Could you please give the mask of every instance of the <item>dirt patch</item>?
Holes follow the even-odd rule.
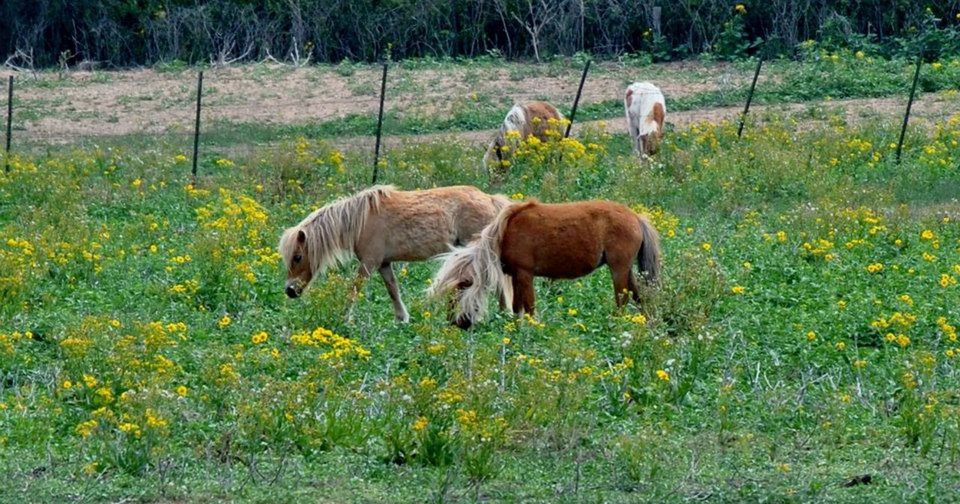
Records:
[[[61,80],[56,73],[17,77],[15,118],[16,138],[37,144],[68,144],[81,139],[132,134],[191,134],[194,119],[196,84],[195,72],[160,72],[149,68],[119,72],[71,72]],[[217,121],[279,125],[304,125],[357,114],[375,115],[378,103],[380,67],[370,66],[294,68],[286,65],[254,64],[205,71],[203,123],[214,129]],[[435,69],[392,67],[387,88],[387,108],[396,112],[440,116],[481,97],[505,104],[543,98],[561,104],[572,103],[580,73],[579,68],[509,63],[501,65],[442,65]],[[731,91],[750,84],[751,72],[734,64],[682,62],[635,67],[606,62],[597,64],[586,82],[581,103],[586,104],[618,99],[626,83],[638,80],[655,81],[668,96],[681,97],[711,91]],[[849,125],[871,120],[900,120],[905,106],[905,98],[843,100],[753,107],[751,114],[755,119],[771,113],[785,114],[813,125],[839,113]],[[958,100],[942,93],[924,95],[915,103],[912,124],[929,124],[960,111]],[[679,129],[700,121],[736,120],[741,107],[723,107],[668,113],[667,121]],[[453,137],[472,143],[487,143],[496,125],[491,123],[489,130],[448,134],[391,136],[389,144]],[[343,138],[334,142],[346,148],[367,148],[367,138]],[[618,117],[605,121],[611,132],[625,131],[624,119]]]
[[[61,79],[56,73],[17,76],[15,123],[18,137],[37,143],[67,143],[83,138],[132,134],[189,133],[193,128],[196,92],[196,75],[194,71],[170,72],[141,69],[117,72],[70,72]],[[204,71],[204,123],[220,121],[277,124],[301,124],[326,121],[354,114],[375,115],[378,104],[380,67],[371,66],[294,68],[286,65],[255,64]],[[435,69],[407,68],[402,64],[391,69],[387,91],[387,108],[394,111],[436,115],[450,113],[454,104],[479,97],[506,104],[543,98],[566,107],[573,101],[580,74],[579,68],[507,63],[500,65],[442,65]],[[684,62],[633,68],[615,63],[597,63],[586,82],[581,104],[620,99],[626,84],[638,80],[655,81],[668,96],[680,97],[712,90],[731,90],[743,85],[750,76],[732,65]]]

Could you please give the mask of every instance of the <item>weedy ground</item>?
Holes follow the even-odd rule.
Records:
[[[172,64],[149,69],[111,72],[43,72],[18,74],[14,94],[14,144],[21,152],[50,145],[151,145],[158,137],[186,143],[193,130],[198,69]],[[205,145],[269,144],[279,139],[370,136],[376,129],[381,70],[377,65],[346,63],[300,67],[262,63],[205,70],[202,122]],[[557,59],[539,66],[487,57],[473,60],[417,60],[392,63],[388,74],[383,128],[386,135],[464,132],[495,129],[514,102],[548,100],[569,115],[585,59],[579,58]],[[629,83],[646,79],[663,88],[669,113],[702,111],[702,118],[729,117],[728,109],[712,115],[708,110],[743,106],[755,67],[755,62],[691,61],[652,65],[644,58],[627,55],[617,61],[594,62],[586,81],[577,114],[579,122],[623,117],[623,91]],[[758,106],[854,99],[906,98],[913,75],[914,63],[901,59],[890,60],[855,50],[828,51],[813,42],[802,45],[799,59],[764,61],[753,103]],[[960,57],[924,63],[919,84],[921,94],[940,91],[955,92],[960,75]],[[870,102],[858,108],[870,110]],[[878,100],[876,107],[889,106]]]
[[[909,132],[901,165],[894,161],[897,126],[883,122],[852,125],[833,115],[813,128],[794,116],[748,124],[742,140],[731,122],[703,123],[671,132],[654,163],[636,160],[623,133],[590,127],[574,139],[519,143],[503,175],[480,168],[481,148],[445,139],[390,149],[381,167],[382,181],[408,189],[466,183],[521,199],[534,196],[548,202],[607,197],[650,214],[662,237],[665,257],[663,285],[646,293],[644,304],[616,313],[609,274],[603,270],[577,281],[539,282],[537,316],[518,319],[499,313],[466,333],[447,326],[443,306],[423,296],[436,263],[397,264],[396,272],[412,316],[411,324],[395,324],[383,284],[371,280],[348,323],[344,317],[354,270],[332,270],[316,280],[302,300],[282,296],[283,273],[275,248],[280,232],[322,204],[367,186],[367,159],[310,137],[258,149],[246,157],[205,157],[195,184],[182,148],[159,141],[147,147],[62,148],[34,156],[13,156],[0,187],[0,496],[7,501],[121,500],[162,501],[244,500],[392,501],[457,500],[534,501],[950,501],[960,487],[960,341],[960,202],[960,117]]]

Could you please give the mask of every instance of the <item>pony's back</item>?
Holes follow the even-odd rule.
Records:
[[[628,123],[632,128],[636,128],[636,135],[644,135],[661,131],[666,111],[664,96],[659,88],[650,82],[639,82],[630,85],[626,90],[625,101],[625,107]]]

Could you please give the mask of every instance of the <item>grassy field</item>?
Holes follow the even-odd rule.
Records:
[[[479,169],[480,147],[455,140],[437,140],[388,150],[381,180],[408,189],[466,183],[521,199],[532,196],[548,201],[610,198],[650,214],[664,239],[664,284],[640,306],[617,314],[606,270],[577,281],[539,282],[536,318],[518,320],[502,313],[464,333],[446,325],[443,307],[423,295],[436,263],[405,264],[395,268],[413,321],[396,324],[380,280],[369,282],[349,324],[344,317],[354,267],[327,272],[301,300],[286,300],[276,243],[282,230],[322,204],[367,186],[367,157],[337,150],[314,136],[258,148],[245,157],[205,159],[195,186],[182,147],[158,141],[144,148],[58,148],[40,156],[12,156],[10,173],[0,176],[0,471],[0,501],[250,501],[409,502],[454,500],[659,502],[952,501],[960,488],[960,348],[956,328],[960,323],[960,117],[909,132],[902,165],[894,163],[897,126],[880,120],[852,126],[837,114],[808,127],[803,117],[771,117],[737,137],[734,123],[703,123],[670,132],[655,163],[640,164],[622,132],[589,127],[572,140],[520,145],[506,178],[494,178]]]

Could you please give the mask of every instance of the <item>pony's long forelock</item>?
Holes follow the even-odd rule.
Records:
[[[487,314],[487,295],[492,291],[499,289],[510,297],[511,293],[506,292],[505,278],[500,261],[501,244],[509,219],[518,211],[535,203],[535,200],[520,204],[510,204],[502,208],[495,219],[481,231],[480,236],[465,247],[454,248],[451,252],[437,256],[442,262],[442,266],[435,276],[428,291],[429,296],[434,297],[447,293],[455,289],[464,281],[469,281],[471,285],[461,291],[458,302],[459,316],[464,316],[472,323],[480,322]]]
[[[307,253],[311,271],[316,275],[332,265],[341,265],[349,261],[353,254],[356,243],[371,211],[379,211],[382,199],[396,190],[393,186],[379,185],[362,191],[354,195],[341,198],[324,206],[308,215],[298,224],[284,231],[280,241],[279,251],[287,268],[291,265],[293,253],[296,248],[298,232],[303,231],[306,239]]]
[[[513,106],[507,114],[501,127],[501,134],[504,134],[508,131],[515,130],[523,133],[527,125],[527,112],[524,106],[518,104]]]
[[[525,137],[528,129],[527,112],[523,105],[515,104],[508,112],[496,136],[487,149],[483,158],[483,166],[489,166],[491,155],[495,154],[495,151],[498,147],[498,143],[504,146],[507,132],[514,130],[520,132],[521,138]]]

